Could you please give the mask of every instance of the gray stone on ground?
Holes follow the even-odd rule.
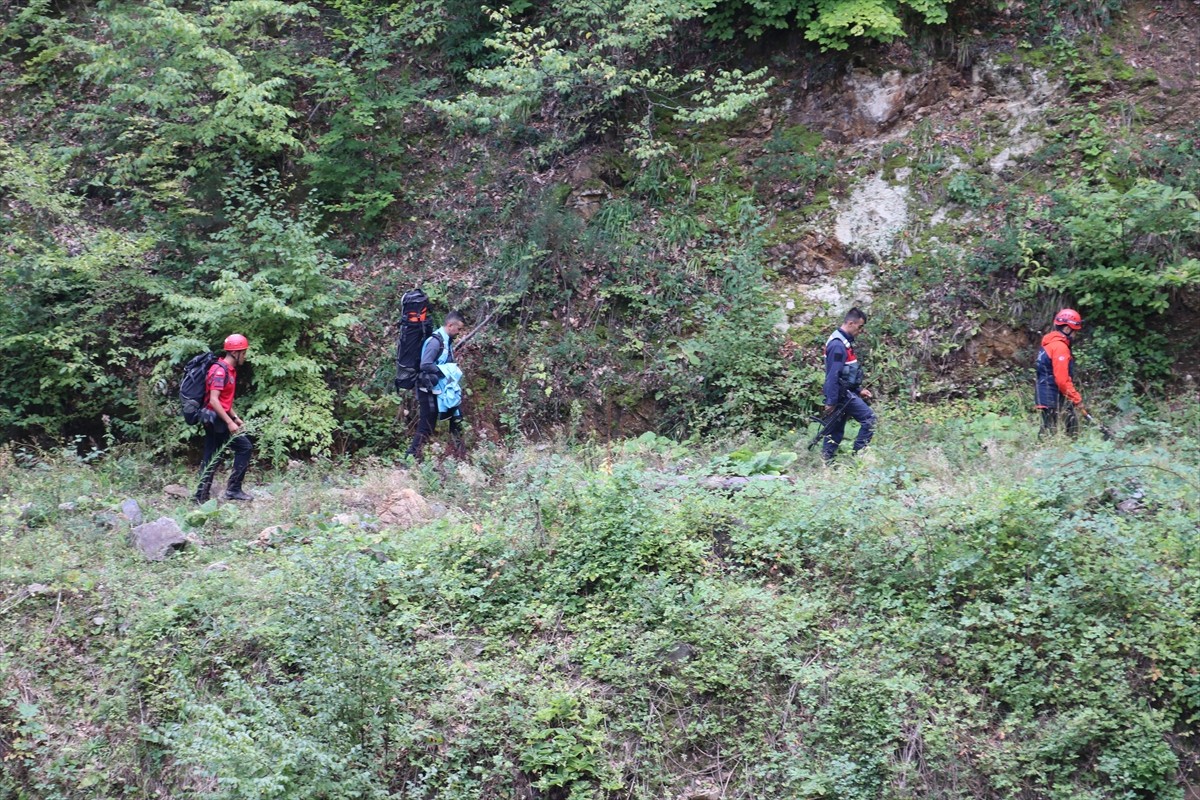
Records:
[[[380,522],[389,525],[400,527],[410,527],[428,522],[432,517],[431,510],[427,501],[416,491],[406,488],[387,498],[379,504],[378,515]]]
[[[169,484],[163,488],[163,493],[170,496],[184,498],[188,498],[193,495],[193,491],[179,484]]]
[[[148,560],[157,561],[164,560],[169,552],[173,549],[180,549],[186,545],[188,540],[176,521],[169,517],[163,517],[153,522],[140,525],[132,529],[131,534],[134,545],[143,553]]]
[[[133,527],[143,524],[143,513],[137,501],[133,499],[127,499],[121,503],[121,512]]]

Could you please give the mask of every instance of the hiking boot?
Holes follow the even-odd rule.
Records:
[[[240,501],[252,501],[254,497],[240,489],[229,489],[223,494],[225,500]]]

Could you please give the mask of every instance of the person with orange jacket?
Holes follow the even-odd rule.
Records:
[[[1058,429],[1060,412],[1068,434],[1074,436],[1078,430],[1078,417],[1087,414],[1080,392],[1074,386],[1074,361],[1071,349],[1074,337],[1082,327],[1082,318],[1075,309],[1065,308],[1057,313],[1054,319],[1054,329],[1043,337],[1036,363],[1036,382],[1035,389],[1036,407],[1041,411],[1042,421],[1041,434],[1053,433]]]

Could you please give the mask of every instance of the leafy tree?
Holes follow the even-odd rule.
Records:
[[[291,22],[314,13],[310,6],[270,0],[238,0],[213,6],[205,14],[154,0],[145,4],[116,6],[102,16],[104,34],[95,41],[73,40],[89,60],[79,68],[82,76],[105,93],[102,100],[91,105],[79,118],[94,139],[90,147],[103,164],[105,173],[94,180],[118,187],[143,187],[153,194],[172,185],[229,168],[236,153],[261,159],[300,146],[290,121],[297,115],[286,92],[292,65],[278,54],[281,32]]]
[[[85,220],[78,199],[63,190],[67,162],[45,148],[24,149],[0,139],[0,244],[6,255],[0,263],[0,360],[5,364],[5,379],[0,384],[0,430],[13,434],[47,433],[53,436],[95,425],[103,413],[130,417],[134,404],[136,383],[130,379],[130,366],[138,360],[141,325],[131,309],[145,295],[147,281],[142,270],[155,240],[145,233],[109,229]]]
[[[73,25],[67,17],[57,12],[51,0],[33,0],[12,11],[11,16],[0,25],[0,58],[21,65],[20,76],[13,82],[23,87],[56,80],[60,73],[69,74],[68,70],[61,69],[71,50],[69,38]]]
[[[599,2],[569,2],[558,7],[538,25],[526,25],[514,17],[511,8],[490,13],[501,30],[487,43],[503,57],[498,65],[469,71],[468,77],[478,88],[449,101],[435,101],[431,105],[461,123],[483,127],[518,124],[539,116],[552,129],[542,152],[551,152],[572,146],[586,137],[615,129],[623,118],[638,120],[625,132],[631,151],[644,161],[671,149],[654,135],[658,116],[667,114],[680,123],[703,123],[719,119],[730,120],[764,97],[769,82],[765,68],[748,73],[737,70],[679,70],[675,63],[690,21],[701,19],[707,7],[701,0],[643,0],[631,3],[603,0]]]
[[[416,80],[392,70],[392,56],[398,45],[398,34],[376,28],[353,34],[338,57],[317,56],[303,69],[312,82],[309,98],[319,107],[330,107],[326,129],[317,134],[300,162],[309,170],[305,181],[317,190],[327,211],[357,213],[364,224],[373,222],[404,193],[409,155],[404,138],[395,134],[405,129],[404,114],[438,86],[437,79]]]
[[[704,20],[719,38],[731,39],[741,31],[754,40],[770,29],[802,28],[807,40],[818,43],[822,49],[846,50],[853,39],[859,38],[881,42],[887,42],[904,36],[903,21],[904,14],[915,14],[927,25],[945,24],[950,0],[726,0],[716,3]]]
[[[214,276],[207,292],[165,291],[162,298],[169,314],[155,324],[168,337],[152,351],[176,363],[236,330],[249,337],[256,390],[246,398],[244,415],[267,452],[275,459],[283,459],[291,448],[322,452],[329,450],[337,424],[333,412],[335,397],[324,377],[347,342],[346,331],[355,319],[346,311],[353,294],[349,283],[332,275],[341,264],[325,250],[325,236],[317,232],[316,207],[309,205],[293,216],[279,198],[283,192],[277,178],[254,174],[243,164],[232,174],[225,190],[227,227],[213,236],[205,268]]]
[[[1050,242],[1028,284],[1035,290],[1050,290],[1070,296],[1099,326],[1101,346],[1110,365],[1125,373],[1162,374],[1170,367],[1162,354],[1165,338],[1151,329],[1153,319],[1168,310],[1173,292],[1200,285],[1200,260],[1188,256],[1200,242],[1200,200],[1191,192],[1143,178],[1126,190],[1078,185],[1061,195],[1058,212],[1062,236],[1066,239],[1065,256],[1055,254]],[[1041,263],[1056,263],[1057,270],[1040,268]]]

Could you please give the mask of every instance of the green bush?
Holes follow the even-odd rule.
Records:
[[[136,407],[137,385],[129,367],[138,361],[143,324],[136,309],[144,301],[150,284],[142,267],[155,243],[152,233],[109,228],[88,221],[79,200],[64,189],[67,163],[47,148],[28,150],[0,140],[0,238],[7,254],[0,269],[0,358],[5,362],[6,379],[0,387],[0,430],[7,436],[47,435],[54,438],[78,431],[98,432],[102,416],[109,415],[120,423],[132,421]]]
[[[160,366],[160,373],[173,369],[192,354],[205,350],[234,331],[245,334],[251,342],[250,360],[255,374],[254,391],[240,399],[239,408],[265,453],[278,463],[294,450],[328,453],[338,424],[333,414],[335,398],[325,377],[349,343],[345,332],[355,319],[347,312],[352,296],[349,283],[333,276],[340,264],[326,251],[324,235],[317,231],[316,210],[309,205],[294,216],[281,201],[278,181],[266,175],[255,176],[243,165],[230,178],[225,191],[228,226],[213,235],[203,273],[212,276],[209,293],[185,294],[174,288],[162,292],[163,307],[171,314],[160,316],[155,327],[166,336],[153,352],[169,359]]]
[[[1067,248],[1056,254],[1053,242],[1043,241],[1046,251],[1037,254],[1040,262],[1057,268],[1038,270],[1028,276],[1026,285],[1035,290],[1053,290],[1079,306],[1098,334],[1098,343],[1114,372],[1149,378],[1162,377],[1169,366],[1161,355],[1162,335],[1153,329],[1154,320],[1168,310],[1173,294],[1200,284],[1200,261],[1186,256],[1200,241],[1200,201],[1187,191],[1142,178],[1127,190],[1079,185],[1062,194],[1054,218]]]
[[[903,17],[911,12],[929,26],[946,23],[948,0],[775,0],[771,2],[744,2],[740,0],[724,0],[706,14],[705,22],[718,38],[729,39],[741,33],[755,40],[771,29],[803,29],[805,38],[820,45],[822,49],[847,50],[854,38],[886,42],[904,36]]]
[[[100,9],[100,20],[109,35],[95,41],[72,39],[87,60],[79,71],[104,97],[77,117],[93,141],[102,171],[89,177],[91,182],[144,193],[151,204],[172,198],[190,178],[206,182],[232,168],[236,156],[267,158],[301,145],[291,124],[297,114],[288,101],[288,69],[292,66],[283,49],[283,29],[316,12],[308,5],[259,0],[214,7],[207,14],[155,1],[143,5],[117,4]]]
[[[657,134],[658,118],[669,118],[684,124],[701,125],[719,120],[730,121],[762,99],[770,82],[763,68],[746,73],[739,69],[681,69],[664,56],[684,43],[688,24],[705,14],[706,6],[694,0],[655,0],[633,5],[609,1],[597,3],[566,3],[539,17],[535,25],[524,24],[513,7],[490,13],[499,30],[487,43],[497,54],[497,64],[468,71],[468,79],[479,89],[463,92],[451,100],[435,100],[430,105],[462,126],[486,129],[495,126],[519,128],[529,118],[538,118],[549,138],[539,149],[544,158],[575,148],[585,139],[615,128],[623,132],[628,151],[644,162],[673,151],[673,146]],[[544,109],[554,107],[553,115],[544,115]]]

